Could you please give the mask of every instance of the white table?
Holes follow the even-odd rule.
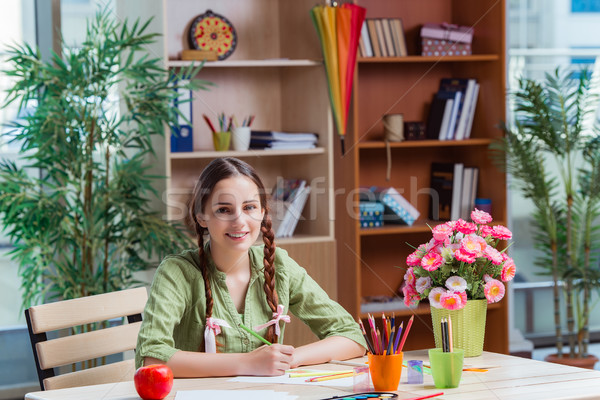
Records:
[[[507,400],[596,399],[600,399],[600,372],[499,354],[484,352],[483,356],[465,359],[465,364],[475,367],[482,366],[498,366],[486,372],[464,372],[460,386],[455,389],[436,389],[433,385],[432,376],[425,374],[423,385],[409,385],[404,383],[406,371],[404,369],[401,383],[397,392],[399,400],[443,391],[445,395],[435,398],[447,400],[485,400],[490,399]],[[351,389],[331,386],[321,386],[324,382],[333,385],[335,381],[322,382],[313,386],[301,385],[273,385],[254,383],[228,382],[229,378],[204,378],[200,379],[175,379],[173,390],[166,399],[173,400],[178,390],[224,389],[231,390],[274,390],[297,395],[299,399],[322,399],[328,397],[352,394]],[[116,383],[30,393],[25,396],[25,400],[132,400],[139,399],[132,382]],[[426,349],[404,353],[404,360],[416,359],[428,360]],[[346,365],[323,364],[312,368],[336,370],[349,369]],[[360,362],[365,360],[358,359],[353,361]]]

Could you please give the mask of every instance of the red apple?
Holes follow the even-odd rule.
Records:
[[[171,370],[168,366],[160,364],[153,364],[147,366],[141,367],[135,372],[134,379],[135,388],[140,397],[144,400],[160,400],[166,397],[171,391],[173,384],[173,374]]]

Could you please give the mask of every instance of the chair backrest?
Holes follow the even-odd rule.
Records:
[[[54,368],[107,356],[135,349],[138,334],[142,318],[141,314],[147,301],[147,290],[142,287],[35,306],[25,310],[26,318],[41,388],[46,390],[132,380],[135,370],[134,360],[128,360],[81,370],[60,375],[55,374]],[[128,323],[120,325],[57,338],[49,341],[46,333],[68,328],[84,326],[98,322],[111,320],[120,317],[127,317]]]

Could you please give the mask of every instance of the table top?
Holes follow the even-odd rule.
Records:
[[[444,395],[435,398],[442,400],[468,400],[493,399],[522,400],[536,398],[547,400],[554,399],[597,399],[600,394],[600,371],[595,371],[500,354],[485,352],[479,357],[465,358],[465,367],[494,367],[485,372],[464,372],[459,387],[454,389],[435,389],[431,375],[425,374],[423,384],[406,384],[406,370],[403,371],[401,382],[397,391],[399,400],[422,396],[443,391]],[[272,390],[298,396],[297,399],[322,399],[334,396],[342,396],[354,393],[350,387],[335,387],[335,380],[320,382],[308,385],[231,382],[229,378],[201,378],[199,379],[175,379],[173,388],[166,400],[173,400],[178,390]],[[101,400],[132,400],[139,399],[132,381],[116,383],[28,393],[25,400]],[[428,361],[427,350],[405,352],[404,360],[421,360]],[[310,368],[322,370],[344,370],[350,367],[336,364],[321,364]],[[366,357],[352,362],[366,362]]]

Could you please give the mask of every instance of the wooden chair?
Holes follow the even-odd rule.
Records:
[[[131,289],[30,307],[25,313],[41,389],[46,390],[123,381],[132,380],[135,370],[134,360],[127,360],[59,375],[55,374],[54,368],[94,359],[135,349],[142,318],[141,314],[147,301],[147,293],[145,288]],[[128,323],[78,334],[48,340],[47,332],[90,324],[126,316]]]

